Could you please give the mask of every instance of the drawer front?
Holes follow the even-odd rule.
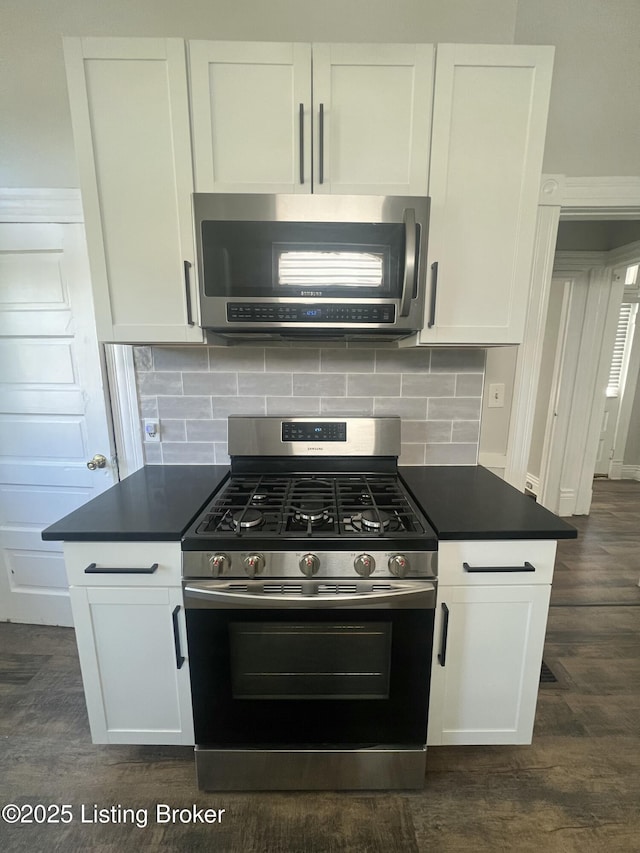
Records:
[[[501,540],[481,541],[439,542],[438,582],[448,585],[477,585],[550,584],[552,580],[556,548],[556,541],[525,540],[507,541]]]
[[[151,586],[175,586],[181,584],[181,551],[179,542],[66,542],[64,546],[65,562],[69,586],[134,586],[138,587]]]

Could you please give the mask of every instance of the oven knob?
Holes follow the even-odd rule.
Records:
[[[388,563],[389,570],[395,577],[404,578],[407,574],[410,568],[408,559],[404,555],[398,554],[389,558]]]
[[[299,565],[300,570],[305,576],[310,577],[314,576],[318,572],[320,565],[320,560],[316,555],[309,553],[300,558]]]
[[[354,567],[356,572],[361,576],[366,577],[372,574],[375,568],[375,562],[372,556],[366,554],[362,554],[354,559]]]
[[[230,568],[231,562],[228,556],[223,553],[217,553],[213,555],[209,555],[209,564],[211,571],[213,577],[217,577],[223,574],[226,569]]]
[[[243,562],[246,573],[251,577],[261,573],[265,566],[265,559],[263,555],[259,554],[252,554],[244,559]]]

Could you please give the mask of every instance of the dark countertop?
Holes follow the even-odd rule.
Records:
[[[46,540],[82,541],[178,541],[228,473],[228,466],[150,465],[144,467],[43,531],[42,538]],[[407,487],[423,510],[441,540],[486,539],[554,539],[577,538],[577,530],[522,494],[486,469],[479,466],[400,466],[400,473]]]
[[[41,536],[45,540],[86,541],[178,541],[185,530],[229,471],[228,466],[167,465],[148,465],[137,471],[43,531]]]
[[[398,469],[405,484],[426,513],[440,540],[491,539],[568,539],[577,537],[576,529],[481,466],[402,466]]]

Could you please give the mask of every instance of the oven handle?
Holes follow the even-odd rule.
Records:
[[[417,226],[415,216],[415,210],[411,208],[406,208],[404,212],[405,240],[405,256],[404,273],[399,313],[401,317],[405,317],[409,315],[412,296],[415,291],[416,271]]]
[[[229,591],[188,585],[184,587],[185,606],[189,608],[188,599],[195,599],[206,601],[212,607],[226,607],[297,608],[314,608],[331,609],[335,607],[352,607],[356,608],[377,607],[427,609],[435,609],[435,587],[432,583],[421,584],[419,589],[403,589],[379,592],[327,595],[290,595],[274,593],[264,594]]]

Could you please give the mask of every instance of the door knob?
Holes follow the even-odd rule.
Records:
[[[107,464],[107,460],[105,456],[100,454],[96,454],[91,460],[86,463],[88,468],[91,470],[95,470],[97,468],[105,468]]]

